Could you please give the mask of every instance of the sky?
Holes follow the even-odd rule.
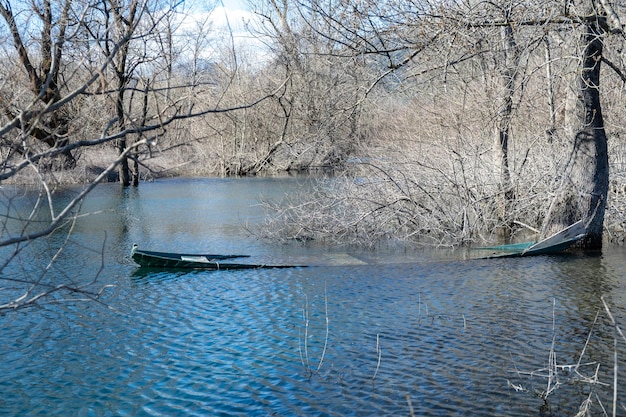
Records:
[[[194,0],[184,2],[189,9],[189,14],[183,23],[183,27],[192,30],[197,26],[197,22],[201,22],[207,19],[211,22],[214,30],[215,39],[223,39],[222,43],[231,42],[230,32],[232,31],[232,40],[238,49],[245,50],[248,55],[252,52],[263,54],[263,45],[258,39],[254,39],[246,29],[246,23],[253,22],[258,19],[258,16],[251,12],[247,3],[245,0]],[[205,58],[210,59],[210,56],[213,52],[208,47]],[[261,54],[258,59],[262,59]],[[219,42],[213,42],[214,45]]]

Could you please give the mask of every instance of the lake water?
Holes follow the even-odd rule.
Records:
[[[626,249],[609,246],[601,256],[573,255],[519,259],[471,260],[466,252],[412,250],[397,248],[362,250],[323,245],[277,244],[252,238],[245,229],[264,219],[259,197],[276,199],[307,185],[302,179],[180,179],[141,184],[138,189],[120,190],[117,184],[100,186],[82,207],[82,213],[91,213],[44,240],[31,243],[0,277],[34,276],[45,267],[55,248],[67,239],[67,246],[42,280],[52,284],[70,280],[97,289],[110,284],[99,302],[59,302],[0,315],[0,416],[374,416],[529,416],[574,416],[588,397],[594,415],[612,414],[614,355],[618,356],[617,412],[626,401],[626,342],[616,335],[599,298],[605,298],[619,325],[626,328]],[[128,257],[133,242],[152,250],[250,254],[256,259],[315,265],[307,268],[230,271],[141,271]],[[16,208],[32,197],[27,194],[5,192],[4,199]],[[16,283],[0,279],[0,302],[19,289]],[[594,375],[598,366],[599,384],[581,378]],[[564,366],[580,363],[579,374]],[[59,194],[59,199],[71,198],[72,190]],[[544,402],[540,393],[555,387]]]

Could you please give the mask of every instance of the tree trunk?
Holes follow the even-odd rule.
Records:
[[[134,151],[131,157],[132,161],[131,175],[132,179],[132,185],[136,187],[139,185],[139,164],[137,156],[135,152]]]
[[[125,121],[124,104],[125,80],[120,76],[119,78],[116,105],[116,110],[118,121],[118,125],[121,132],[125,131]],[[123,187],[127,187],[131,184],[130,169],[128,161],[128,157],[123,157],[118,167],[119,179],[120,183]],[[119,139],[116,140],[116,147],[119,155],[123,154],[127,146],[127,141],[125,135]]]
[[[123,157],[118,167],[118,171],[120,184],[124,187],[127,187],[131,185],[130,169],[127,157]],[[116,145],[118,152],[120,155],[125,151],[126,147],[126,139],[122,138],[117,140],[117,144]]]
[[[511,25],[502,27],[502,40],[503,52],[499,78],[500,83],[497,100],[497,117],[493,153],[496,172],[498,176],[497,207],[498,222],[500,223],[500,234],[505,238],[509,237],[512,225],[511,208],[514,197],[513,187],[511,181],[508,153],[509,147],[511,116],[513,112],[513,100],[519,55]]]
[[[543,38],[545,49],[546,72],[548,101],[549,114],[550,118],[550,127],[546,131],[549,141],[552,141],[552,137],[556,130],[557,123],[556,122],[556,108],[554,90],[554,80],[552,68],[552,64],[551,47],[549,35],[547,33]]]
[[[581,248],[596,250],[602,249],[603,223],[608,192],[609,176],[607,141],[601,109],[599,92],[601,59],[603,50],[602,31],[595,19],[590,19],[585,25],[582,40],[583,49],[581,75],[578,81],[578,92],[572,107],[568,111],[566,123],[567,134],[573,137],[573,148],[563,176],[560,188],[552,202],[542,228],[542,236],[545,237],[579,220],[583,220],[588,226],[586,238],[580,243]]]
[[[113,20],[117,33],[119,37],[118,42],[123,42],[117,54],[117,60],[113,63],[117,78],[117,88],[116,113],[118,120],[118,125],[120,132],[124,132],[126,128],[126,117],[124,107],[125,93],[132,75],[127,70],[134,65],[129,65],[129,54],[132,35],[137,26],[136,18],[139,4],[139,0],[132,0],[124,8],[120,7],[117,1],[109,0],[110,11],[113,13]],[[131,167],[134,171],[136,165],[130,166],[128,155],[122,159],[118,168],[120,184],[124,187],[131,186],[131,180],[134,185],[138,185],[138,175],[133,174],[131,179]],[[116,141],[116,145],[119,155],[125,152],[128,144],[127,137],[125,135]],[[126,41],[122,41],[125,37]]]
[[[51,0],[46,0],[31,4],[39,20],[35,25],[41,27],[41,33],[38,41],[40,48],[38,53],[31,49],[32,53],[27,49],[35,47],[24,40],[9,1],[0,3],[0,14],[7,25],[12,37],[14,47],[22,66],[29,78],[29,88],[31,92],[39,101],[47,106],[58,102],[61,98],[61,87],[59,83],[59,72],[64,50],[66,32],[71,1],[65,0],[61,8],[53,10],[55,13],[60,11],[61,15],[54,19]],[[12,104],[0,102],[4,114],[10,120],[19,118],[19,127],[34,138],[44,143],[50,148],[61,148],[69,144],[68,131],[70,120],[64,113],[64,109],[53,110],[48,118],[42,113],[27,111],[20,112]],[[74,169],[77,161],[70,150],[64,150],[58,158],[50,163],[49,168]],[[31,59],[35,55],[40,61],[39,65],[34,64]],[[37,117],[31,120],[32,115]]]

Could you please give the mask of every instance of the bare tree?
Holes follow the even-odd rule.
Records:
[[[540,54],[539,49],[549,33],[560,39],[560,49],[580,46],[581,66],[573,86],[576,99],[565,121],[567,128],[564,136],[573,139],[570,161],[567,166],[552,174],[552,178],[562,178],[561,187],[549,210],[542,228],[544,235],[581,219],[587,220],[589,233],[582,246],[595,249],[601,246],[604,210],[608,192],[608,154],[599,94],[600,64],[607,61],[603,49],[603,42],[610,33],[623,34],[617,13],[607,1],[588,1],[563,4],[559,2],[472,2],[443,4],[423,2],[348,3],[334,4],[318,2],[300,4],[325,21],[333,29],[325,32],[326,36],[345,46],[344,52],[356,56],[375,56],[388,67],[380,76],[410,74],[434,80],[437,76],[447,80],[443,85],[446,89],[452,73],[460,83],[474,83],[462,73],[474,74],[470,66],[473,60],[482,69],[486,87],[485,95],[493,104],[492,111],[484,116],[493,121],[493,167],[496,189],[491,198],[498,202],[497,223],[510,229],[517,220],[514,201],[516,185],[511,170],[510,146],[516,133],[515,128],[525,125],[518,110],[527,103],[530,80],[537,79],[540,68],[547,67],[544,92],[549,107],[545,124],[537,130],[551,133],[548,138],[538,139],[521,154],[517,170],[528,166],[528,156],[537,150],[550,148],[558,126],[555,98],[557,83],[552,55]],[[584,30],[579,40],[571,34],[579,27]],[[612,63],[611,68],[621,75],[622,70]],[[546,185],[541,192],[546,193],[551,190]],[[541,213],[543,208],[538,206],[535,213]],[[538,111],[529,114],[537,118]],[[467,97],[476,101],[479,97]]]
[[[283,77],[290,78],[285,89],[268,112],[275,121],[274,131],[281,133],[272,140],[267,152],[260,161],[251,165],[257,172],[261,167],[274,164],[283,166],[288,170],[300,170],[321,167],[340,167],[362,144],[363,137],[359,130],[359,119],[365,92],[378,76],[365,59],[353,56],[342,43],[333,38],[333,27],[327,19],[323,19],[314,9],[315,5],[294,2],[273,0],[268,2],[255,2],[255,12],[260,18],[260,25],[257,29],[267,45],[271,58],[263,72],[279,80]]]
[[[94,8],[93,20],[86,24],[85,28],[98,45],[105,59],[111,61],[110,68],[114,75],[114,80],[112,94],[114,95],[115,111],[119,132],[125,132],[128,121],[126,114],[126,98],[129,91],[129,84],[135,75],[136,68],[149,58],[144,55],[136,55],[132,46],[139,42],[147,42],[146,37],[155,26],[149,26],[145,33],[140,32],[143,28],[139,25],[143,16],[148,14],[148,3],[143,0],[118,1],[114,0],[104,0],[97,3]],[[125,157],[119,162],[119,180],[122,186],[138,185],[139,175],[136,158],[131,158],[136,162],[130,165],[129,158]],[[123,154],[127,147],[128,137],[124,135],[116,140],[116,148],[119,155]],[[118,49],[114,49],[115,45],[120,45]]]
[[[0,311],[20,308],[49,301],[97,299],[102,293],[97,284],[98,271],[94,271],[94,280],[87,283],[76,283],[70,277],[65,282],[54,282],[44,278],[64,248],[85,197],[129,159],[149,158],[151,149],[158,148],[157,141],[170,127],[187,120],[249,109],[275,96],[284,86],[279,84],[275,90],[232,105],[219,106],[219,100],[207,101],[188,92],[194,87],[185,80],[170,78],[171,72],[159,73],[157,64],[150,70],[145,64],[154,63],[154,56],[147,52],[154,38],[149,35],[164,12],[154,3],[131,2],[127,9],[112,1],[91,3],[74,1],[66,14],[72,18],[72,32],[54,45],[61,50],[51,65],[50,72],[60,67],[54,95],[45,103],[41,99],[53,77],[49,75],[39,95],[31,94],[31,73],[26,71],[26,80],[16,68],[23,68],[24,54],[5,54],[0,95],[10,112],[5,112],[0,128],[1,148],[0,182],[17,181],[17,177],[25,178],[28,171],[37,196],[18,208],[13,196],[6,194],[6,205],[0,215],[0,250],[4,256],[0,268],[1,287],[12,290],[0,293]],[[107,160],[105,168],[67,200],[56,195],[56,174],[48,169],[44,162],[52,160],[58,156],[84,154],[100,149],[109,149],[113,144],[117,154]],[[43,264],[40,271],[23,271],[19,274],[4,273],[19,264],[25,248],[56,233],[67,233],[68,238],[56,242],[48,262]],[[68,135],[65,142],[57,141],[54,146],[32,146],[28,140],[36,129],[58,119],[57,114],[71,114],[73,118],[68,119]],[[113,36],[117,18],[124,33],[120,36]],[[90,47],[99,41],[102,51],[95,53]],[[12,11],[7,4],[3,3],[5,10]],[[145,72],[142,80],[138,68]],[[51,32],[57,34],[57,25]],[[11,95],[16,90],[22,94]]]
[[[578,9],[572,11],[579,20],[582,33],[580,39],[580,69],[573,97],[570,101],[566,124],[568,136],[572,138],[573,145],[569,161],[564,172],[560,190],[551,205],[543,227],[543,234],[547,235],[579,220],[584,220],[587,224],[587,236],[580,245],[588,249],[601,249],[604,224],[604,215],[607,203],[609,184],[609,167],[608,148],[600,97],[600,70],[603,56],[604,38],[611,32],[623,34],[622,28],[617,15],[608,2],[603,0],[581,2]]]
[[[41,117],[40,108],[55,105],[61,98],[62,82],[59,78],[64,66],[63,55],[66,42],[77,34],[69,32],[75,31],[75,19],[80,17],[80,10],[72,10],[72,0],[65,0],[59,3],[46,0],[39,2],[12,2],[7,0],[0,3],[0,14],[11,35],[13,46],[23,69],[28,78],[28,87],[29,97],[24,101],[32,105],[24,111],[6,98],[0,98],[0,105],[5,116],[15,122],[25,135],[36,140],[50,148],[63,148],[68,142],[68,134],[69,116],[60,106],[53,111],[46,112],[46,117]],[[30,153],[28,141],[11,141],[5,139],[4,145],[13,152],[23,155]],[[66,169],[73,168],[76,162],[70,150],[64,150],[62,167]],[[30,36],[30,31],[39,29],[39,36]]]
[[[512,226],[510,218],[512,200],[514,199],[514,194],[509,164],[509,142],[511,134],[511,119],[513,115],[513,102],[516,89],[516,82],[520,67],[520,52],[514,34],[512,24],[505,12],[505,19],[506,25],[501,28],[502,56],[500,60],[500,82],[497,105],[496,127],[494,148],[494,162],[497,170],[499,169],[498,199],[499,211],[498,209],[499,222],[504,222],[504,233],[508,234]],[[509,218],[508,222],[504,219]]]

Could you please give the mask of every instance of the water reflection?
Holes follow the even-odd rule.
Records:
[[[174,280],[186,276],[192,277],[203,272],[196,270],[164,270],[160,268],[143,268],[137,267],[130,275],[132,281],[131,282],[137,285],[157,285],[164,280]]]
[[[55,279],[91,280],[98,272],[98,285],[114,284],[100,303],[57,304],[0,316],[0,414],[5,415],[357,415],[407,415],[434,416],[466,415],[483,416],[574,415],[592,389],[605,406],[612,402],[613,330],[602,309],[600,297],[606,298],[616,318],[626,317],[624,293],[625,249],[612,248],[599,257],[576,256],[481,260],[438,259],[436,253],[384,251],[368,252],[320,245],[286,247],[252,239],[240,225],[257,221],[263,214],[256,198],[263,193],[279,196],[289,187],[299,188],[297,180],[179,180],[144,184],[138,189],[121,190],[115,185],[103,187],[86,201],[81,210],[92,215],[78,218],[65,251],[49,275]],[[243,252],[274,259],[308,259],[315,267],[237,271],[156,271],[137,268],[129,258],[130,246],[136,242],[150,248],[191,252]],[[538,395],[549,383],[539,371],[547,366],[552,350],[559,364],[576,364],[584,350],[583,362],[599,362],[602,385],[568,384],[569,376],[561,369],[561,386],[544,402]],[[63,233],[32,245],[33,255],[50,250],[69,235]],[[46,258],[26,257],[19,273],[46,265]],[[622,341],[618,345],[620,365],[626,350]],[[618,397],[624,398],[621,374]]]

